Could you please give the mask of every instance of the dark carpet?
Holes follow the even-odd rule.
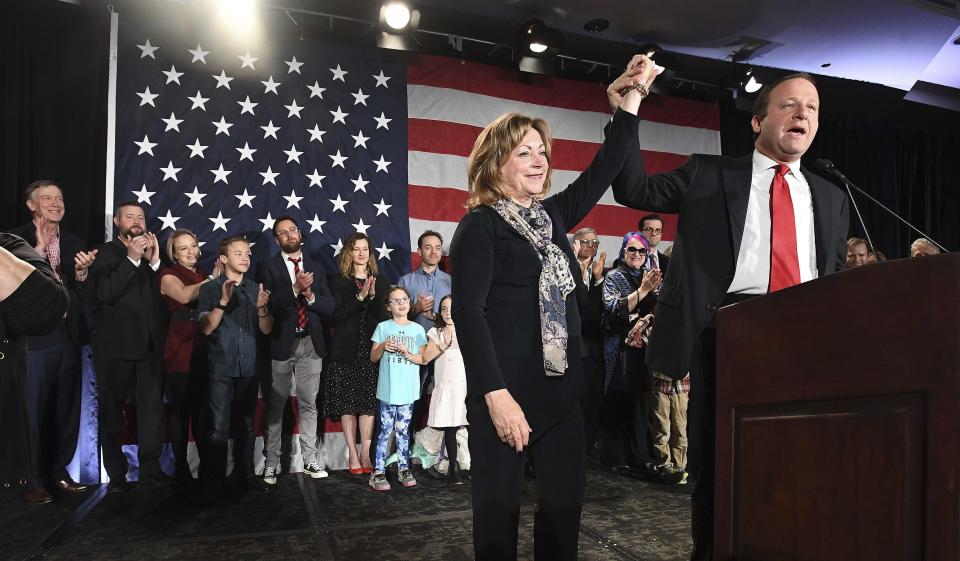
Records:
[[[82,495],[62,497],[50,505],[30,506],[23,503],[20,490],[0,489],[0,560],[151,560],[155,559],[244,561],[249,560],[432,560],[455,561],[472,559],[470,484],[454,486],[418,473],[419,486],[407,489],[394,483],[390,493],[375,493],[367,486],[365,477],[336,472],[326,479],[313,480],[299,475],[282,475],[278,487],[267,492],[237,487],[215,506],[200,506],[198,494],[172,485],[158,487],[133,485],[127,493],[107,494],[100,487]],[[668,486],[618,475],[593,467],[588,470],[580,543],[580,560],[684,561],[691,550],[689,534],[689,486]],[[520,531],[519,559],[533,559],[533,512],[536,502],[534,481],[526,481]]]

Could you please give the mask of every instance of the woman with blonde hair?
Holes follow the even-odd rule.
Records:
[[[592,209],[620,171],[627,158],[639,153],[637,109],[656,73],[651,60],[639,55],[611,87],[623,88],[623,101],[607,129],[606,138],[590,166],[565,190],[550,197],[551,139],[547,122],[513,113],[498,118],[480,133],[468,161],[469,212],[459,224],[451,245],[453,316],[457,329],[468,382],[469,447],[472,455],[474,547],[477,561],[516,559],[516,551],[523,468],[528,453],[536,467],[538,495],[534,532],[534,559],[576,560],[584,485],[585,439],[579,404],[584,382],[581,366],[580,321],[574,290],[579,268],[566,235]]]
[[[378,272],[376,260],[371,256],[371,242],[365,234],[354,233],[345,240],[338,259],[339,271],[329,276],[329,285],[336,304],[333,320],[333,336],[328,352],[324,398],[324,415],[341,422],[348,451],[348,469],[351,474],[372,473],[370,453],[375,414],[378,410],[376,392],[379,373],[377,365],[370,361],[371,337],[377,325],[389,317],[386,306],[389,284]],[[361,448],[359,454],[355,444],[359,425]]]

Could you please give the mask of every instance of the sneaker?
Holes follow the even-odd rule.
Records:
[[[269,485],[277,485],[277,477],[280,471],[279,466],[274,467],[265,467],[263,472],[262,479],[263,483]]]
[[[671,464],[666,464],[668,465],[658,466],[655,470],[658,476],[658,479],[660,483],[677,485],[678,484],[685,479],[685,472],[675,467]]]
[[[304,473],[308,474],[312,478],[316,479],[329,477],[327,471],[323,468],[316,462],[312,462],[304,467]]]
[[[369,481],[369,485],[376,491],[389,491],[391,487],[386,477],[385,473],[374,471]]]
[[[686,471],[682,471],[682,475],[681,479],[677,483],[677,485],[687,485],[688,483],[688,474]]]
[[[398,479],[400,484],[404,487],[412,487],[417,485],[417,482],[408,468],[403,468],[398,471]]]

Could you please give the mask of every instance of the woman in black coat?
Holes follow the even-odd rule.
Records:
[[[451,245],[453,314],[458,329],[468,382],[468,411],[472,463],[475,558],[479,561],[515,559],[524,456],[529,451],[537,472],[538,500],[534,529],[536,559],[576,559],[584,482],[584,431],[578,404],[583,385],[579,315],[574,290],[578,266],[565,233],[587,215],[619,172],[628,157],[639,153],[637,108],[655,72],[652,60],[636,56],[629,69],[613,85],[631,88],[608,128],[606,139],[589,168],[563,192],[544,199],[550,185],[550,136],[546,122],[512,113],[502,116],[481,131],[468,161],[469,212],[459,224]]]
[[[377,405],[376,392],[378,369],[370,360],[371,336],[378,323],[388,318],[386,299],[389,287],[387,280],[377,274],[376,260],[371,256],[371,243],[365,234],[357,233],[347,238],[339,255],[339,271],[329,276],[329,285],[336,304],[333,320],[334,331],[328,354],[323,414],[341,422],[349,454],[348,467],[351,474],[372,473],[372,465],[369,454]],[[355,443],[359,421],[361,449],[358,455]]]

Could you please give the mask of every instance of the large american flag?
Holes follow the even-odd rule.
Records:
[[[548,120],[553,130],[553,192],[563,190],[589,164],[602,142],[604,126],[610,117],[603,84],[521,74],[514,70],[437,56],[413,55],[405,65],[380,51],[304,41],[270,45],[267,51],[235,44],[225,48],[213,38],[158,31],[141,22],[123,22],[117,39],[115,173],[107,201],[139,200],[147,210],[148,226],[163,241],[176,228],[191,228],[206,246],[206,260],[216,255],[216,243],[227,236],[244,235],[254,242],[255,261],[277,251],[270,230],[275,218],[286,213],[299,219],[307,251],[331,271],[343,240],[354,231],[366,232],[383,273],[391,282],[418,265],[416,238],[426,229],[439,231],[448,242],[466,209],[466,159],[481,128],[505,112],[516,111]],[[653,95],[641,104],[641,145],[648,171],[655,172],[676,168],[691,153],[719,154],[719,110],[711,104]],[[609,191],[580,225],[595,228],[611,263],[625,231],[634,230],[643,211],[619,207]],[[330,468],[346,467],[346,448],[337,425],[328,421],[323,453]],[[674,216],[665,216],[664,241],[674,239],[676,224]],[[292,455],[299,456],[299,442],[292,438]]]

